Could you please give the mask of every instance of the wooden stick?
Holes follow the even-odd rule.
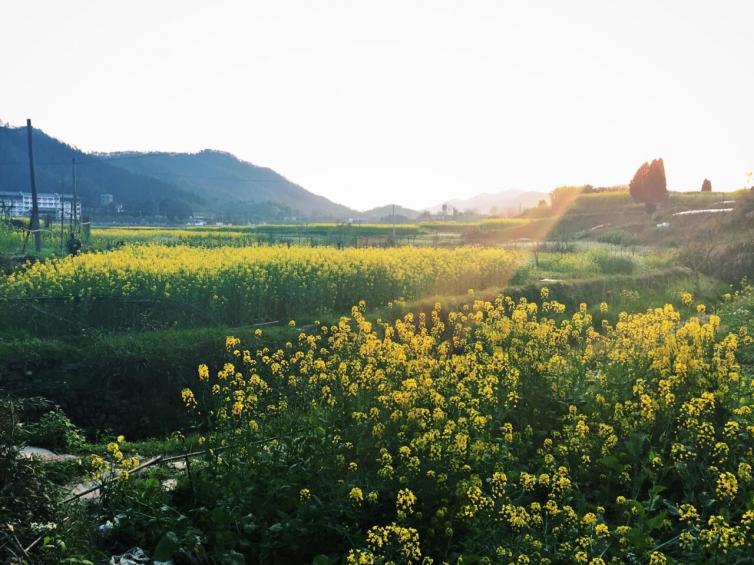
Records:
[[[115,477],[102,482],[84,491],[71,496],[61,502],[64,504],[70,502],[99,489],[105,485],[115,481]],[[162,459],[162,455],[160,455],[148,460],[133,469],[131,472],[133,474],[137,473],[144,469],[161,461]]]

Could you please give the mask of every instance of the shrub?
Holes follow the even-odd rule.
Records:
[[[614,253],[604,252],[594,252],[593,257],[601,272],[605,274],[632,274],[635,269],[635,263],[629,256]]]
[[[200,365],[196,382],[181,393],[187,407],[210,420],[206,457],[192,464],[171,503],[177,509],[172,520],[163,512],[151,519],[150,536],[169,553],[183,552],[183,558],[254,563],[419,563],[424,556],[438,561],[471,562],[743,562],[752,554],[754,515],[749,506],[753,493],[750,431],[754,425],[751,375],[741,372],[736,356],[743,335],[719,335],[721,319],[704,313],[684,320],[672,305],[620,316],[615,327],[603,319],[595,323],[585,305],[569,313],[544,290],[540,304],[500,297],[490,302],[478,300],[456,312],[444,313],[438,306],[426,316],[408,315],[392,324],[371,324],[357,307],[353,314],[277,350],[228,337],[226,363],[217,369]]]
[[[638,241],[638,239],[634,233],[629,232],[622,230],[612,230],[599,234],[596,238],[596,240],[603,243],[607,243],[615,245],[635,245]]]
[[[85,438],[80,429],[75,425],[71,421],[61,409],[56,407],[42,416],[39,420],[24,427],[21,438],[28,444],[53,450],[74,450],[81,447],[85,443]]]
[[[79,516],[74,520],[67,519],[80,513],[80,508],[71,505],[65,506],[60,503],[60,492],[48,477],[44,465],[33,460],[20,457],[17,446],[22,436],[18,423],[23,417],[24,401],[0,398],[0,562],[20,565],[30,563],[66,563],[82,565],[91,564],[82,554],[92,557],[88,528],[80,528],[87,523]]]

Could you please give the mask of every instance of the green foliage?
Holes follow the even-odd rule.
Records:
[[[599,274],[614,275],[627,275],[638,271],[645,258],[652,254],[631,254],[620,248],[593,245],[585,248],[574,248],[562,243],[563,251],[547,251],[538,253],[538,270],[549,277],[581,277]]]
[[[250,329],[220,327],[215,329],[169,330],[154,332],[133,332],[120,335],[97,334],[86,336],[74,336],[64,339],[43,339],[33,338],[0,341],[0,371],[4,376],[3,386],[26,396],[41,396],[52,399],[80,426],[92,437],[110,430],[135,438],[169,433],[186,425],[186,420],[177,394],[194,372],[201,359],[218,358],[217,348],[228,334],[251,335]],[[281,330],[283,341],[295,338],[295,330],[287,328],[266,330],[271,339]]]
[[[724,302],[721,308],[721,313],[724,317],[731,331],[737,332],[741,335],[751,335],[754,331],[754,287],[745,277],[738,285],[731,285],[730,291],[724,295]],[[754,342],[742,343],[740,359],[748,371],[754,372]]]
[[[635,270],[636,266],[634,261],[629,255],[605,252],[593,254],[594,260],[602,273],[611,275],[614,274],[632,274]]]
[[[23,417],[24,401],[4,398],[0,400],[0,562],[10,564],[45,563],[92,564],[87,558],[99,553],[92,548],[92,527],[78,505],[63,505],[59,502],[61,495],[58,485],[72,478],[67,471],[62,477],[55,465],[40,463],[31,459],[19,457],[17,446],[24,436],[18,423]]]
[[[628,246],[635,245],[638,241],[637,236],[633,233],[618,229],[601,232],[596,238],[598,242],[616,245]]]
[[[754,240],[742,240],[716,243],[712,242],[691,242],[684,246],[679,255],[679,260],[683,263],[696,271],[717,277],[726,282],[736,283],[744,277],[751,276],[754,271]]]
[[[84,444],[85,438],[80,429],[74,425],[60,408],[55,407],[41,417],[38,421],[30,423],[23,427],[20,437],[27,444],[48,449],[70,451],[78,449]]]

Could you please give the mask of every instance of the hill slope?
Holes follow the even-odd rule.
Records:
[[[197,212],[236,222],[290,219],[294,217],[310,219],[343,219],[357,215],[353,210],[308,191],[272,170],[245,162],[228,153],[206,150],[195,154],[179,153],[149,153],[127,152],[108,154],[87,154],[34,128],[33,139],[36,184],[39,192],[71,193],[73,184],[71,160],[77,160],[77,185],[84,209],[99,208],[101,193],[112,194],[115,202],[124,206],[124,215],[134,217],[166,216],[179,221]],[[30,187],[26,132],[25,127],[0,127],[0,190],[28,192]],[[98,218],[108,214],[109,210],[97,210]]]
[[[204,150],[198,153],[119,153],[101,156],[116,166],[132,172],[162,180],[205,199],[209,208],[227,211],[242,208],[253,212],[261,204],[268,205],[272,202],[280,210],[289,210],[289,216],[301,216],[309,218],[343,218],[355,215],[353,210],[308,191],[269,168],[257,166],[241,160],[229,153],[212,150]]]
[[[77,187],[84,209],[99,206],[99,194],[104,193],[112,194],[117,202],[122,203],[129,214],[147,216],[159,214],[180,217],[189,215],[192,209],[203,205],[202,198],[169,183],[150,177],[133,173],[78,150],[40,131],[34,128],[32,137],[35,165],[35,175],[38,192],[70,193],[72,189],[72,157],[77,160]],[[30,186],[26,128],[0,127],[0,190],[29,192]]]
[[[360,213],[359,217],[375,222],[384,221],[388,222],[392,220],[394,213],[396,222],[413,221],[419,217],[420,212],[398,205],[389,205],[373,208]]]

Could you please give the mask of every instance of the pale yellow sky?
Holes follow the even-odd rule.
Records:
[[[642,161],[663,156],[670,189],[698,189],[706,176],[717,190],[741,187],[754,164],[754,66],[754,3],[746,1],[518,2],[373,1],[132,1],[127,2],[6,0],[2,3],[0,118],[20,126],[28,116],[46,132],[88,151],[139,150],[194,151],[207,147],[226,150],[256,164],[269,166],[314,192],[359,209],[392,202],[422,208],[453,198],[512,188],[546,190],[565,183],[617,184],[627,182]]]

